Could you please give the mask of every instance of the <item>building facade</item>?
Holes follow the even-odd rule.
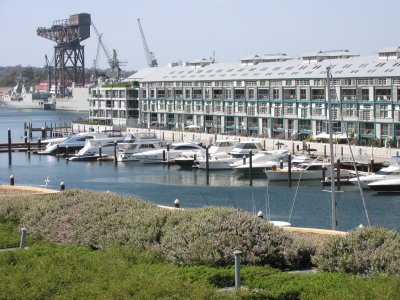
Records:
[[[231,133],[247,135],[282,138],[303,139],[309,136],[314,137],[328,133],[327,66],[331,68],[331,92],[333,127],[334,133],[353,133],[361,143],[366,143],[370,140],[395,143],[400,140],[400,48],[391,47],[380,50],[378,56],[357,56],[346,50],[309,53],[298,59],[292,59],[283,54],[247,57],[236,63],[215,63],[205,60],[197,60],[182,66],[172,65],[156,68],[149,72],[148,68],[133,75],[140,83],[139,97],[140,109],[140,122],[146,126],[171,129],[180,129],[192,125],[197,126],[207,132]]]
[[[138,100],[139,87],[127,84],[126,86],[110,85],[105,85],[91,89],[89,103],[89,119],[97,121],[106,125],[128,126],[132,127],[137,125],[139,114],[139,98]]]

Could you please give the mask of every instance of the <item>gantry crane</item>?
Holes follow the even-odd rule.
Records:
[[[98,38],[99,44],[103,50],[107,58],[108,63],[111,69],[111,77],[114,77],[118,82],[119,78],[120,80],[121,70],[120,66],[122,66],[123,62],[119,61],[117,55],[117,53],[115,49],[113,49],[113,55],[111,55],[104,43],[102,39],[102,34],[100,34],[93,22],[91,24]],[[96,55],[96,60],[98,60],[98,58]]]
[[[66,84],[67,80],[71,80],[78,86],[84,86],[85,82],[84,67],[84,46],[80,45],[80,42],[90,37],[90,28],[91,18],[90,14],[83,13],[81,14],[71,15],[69,19],[54,21],[52,26],[50,28],[40,27],[37,30],[37,35],[51,40],[56,42],[54,60],[55,58],[54,74],[54,78],[56,86],[56,96],[65,97],[66,93]]]
[[[148,67],[158,67],[158,63],[153,52],[150,51],[147,44],[142,28],[141,23],[139,18],[137,19],[139,27],[139,28],[141,35],[142,40],[147,62]]]

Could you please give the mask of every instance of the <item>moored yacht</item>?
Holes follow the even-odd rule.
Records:
[[[368,184],[368,187],[373,190],[379,192],[400,192],[400,177],[396,178],[388,179],[376,181]]]
[[[251,142],[245,141],[247,142],[242,142],[240,143],[233,149],[229,153],[232,157],[237,158],[241,158],[244,156],[249,156],[251,150],[253,155],[263,150],[264,150],[261,144],[257,142]]]
[[[107,138],[95,136],[93,139],[87,139],[83,148],[79,150],[77,154],[69,159],[71,161],[82,161],[97,160],[100,156],[100,148],[101,150],[101,157],[114,156],[114,152],[116,151],[117,144],[125,138],[121,136],[117,137],[105,137]]]
[[[138,161],[137,157],[134,156],[134,154],[142,153],[148,151],[153,150],[166,149],[166,145],[167,145],[166,141],[161,139],[157,138],[155,134],[149,135],[151,134],[136,134],[131,137],[130,142],[123,142],[119,144],[118,149],[118,153],[117,160],[121,162],[125,162]]]
[[[143,163],[147,164],[154,163],[163,163],[164,160],[173,163],[175,158],[181,154],[186,151],[192,151],[205,149],[200,144],[193,142],[182,142],[176,143],[171,145],[170,147],[166,149],[164,148],[137,153],[133,154],[132,157],[138,160]]]
[[[323,169],[326,169],[326,174],[330,174],[331,167],[330,164],[325,163],[320,161],[314,161],[312,162],[299,164],[298,166],[291,168],[291,180],[309,180],[322,179]],[[268,180],[273,181],[279,181],[288,180],[289,171],[288,166],[282,169],[278,168],[273,168],[270,170],[265,170]],[[344,178],[349,176],[349,170],[340,170],[340,177]],[[338,173],[334,172],[334,177],[336,177]]]
[[[391,158],[391,161],[389,166],[381,169],[379,171],[372,174],[363,176],[359,176],[359,178],[355,177],[350,179],[349,182],[353,183],[354,185],[358,185],[358,179],[359,179],[360,184],[363,189],[367,189],[371,188],[370,184],[379,181],[389,179],[395,179],[400,178],[400,158],[399,156],[395,156]]]
[[[95,137],[100,138],[104,138],[109,137],[103,133],[96,133],[90,132],[92,133],[80,133],[69,137],[64,140],[57,142],[49,143],[43,151],[39,151],[38,154],[48,154],[52,155],[68,153],[73,153],[76,151],[78,151],[84,147],[87,140],[94,139]]]
[[[273,150],[269,151],[261,151],[256,154],[252,157],[252,174],[264,174],[264,169],[272,169],[273,166],[278,167],[281,161],[287,161],[287,157],[289,153],[288,150]],[[245,160],[239,160],[230,165],[231,167],[237,171],[243,173],[248,173],[250,166],[250,159],[248,158]]]

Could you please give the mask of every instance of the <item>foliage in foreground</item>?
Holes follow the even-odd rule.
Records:
[[[43,243],[37,243],[29,249],[5,252],[0,252],[0,273],[2,277],[0,284],[0,299],[48,299],[52,298],[71,299],[227,299],[357,299],[397,299],[400,292],[400,278],[389,277],[360,278],[352,275],[331,273],[309,274],[294,274],[282,273],[269,267],[243,266],[241,272],[244,289],[236,293],[222,291],[216,289],[234,286],[234,271],[232,267],[178,266],[164,263],[157,254],[149,251],[139,251],[126,247],[113,247],[102,250],[94,250],[67,245],[58,245]]]
[[[114,194],[85,191],[70,190],[66,192],[48,195],[17,196],[0,198],[0,222],[10,221],[27,227],[31,235],[37,238],[58,243],[65,243],[89,247],[95,249],[121,245],[143,250],[153,250],[164,256],[171,262],[184,265],[199,265],[204,264],[216,266],[229,265],[233,262],[233,250],[243,250],[242,262],[246,264],[266,264],[285,269],[309,267],[315,248],[299,240],[295,237],[243,211],[231,208],[210,207],[194,210],[186,210],[172,211],[159,208],[155,205],[140,200]]]
[[[347,236],[337,236],[332,238],[321,247],[313,258],[313,262],[317,265],[320,271],[350,273],[360,275],[366,275],[383,274],[400,276],[400,234],[385,228],[375,227],[365,227],[352,230]]]

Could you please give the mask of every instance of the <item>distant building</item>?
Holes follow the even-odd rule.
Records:
[[[249,56],[236,63],[216,63],[203,59],[182,65],[170,64],[164,67],[148,68],[139,71],[130,78],[139,81],[140,122],[148,127],[161,127],[170,129],[183,128],[189,125],[196,125],[208,132],[216,132],[243,134],[258,136],[301,139],[328,132],[327,120],[326,77],[326,69],[329,65],[332,71],[331,90],[334,125],[333,129],[335,133],[352,132],[364,143],[369,139],[392,140],[400,141],[400,47],[390,47],[379,50],[378,56],[358,56],[346,50],[320,51],[309,53],[298,59],[292,59],[283,54],[272,54],[261,56]]]

